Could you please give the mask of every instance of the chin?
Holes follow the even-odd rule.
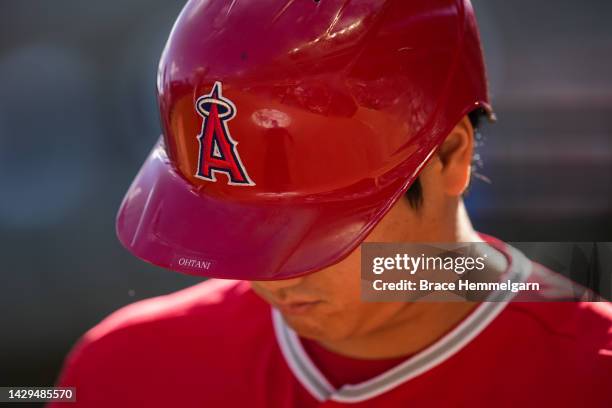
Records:
[[[301,337],[318,341],[337,341],[345,338],[342,328],[338,325],[326,319],[318,319],[313,316],[284,316],[286,323]]]

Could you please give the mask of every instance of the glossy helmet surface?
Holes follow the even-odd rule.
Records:
[[[255,280],[291,278],[332,265],[351,253],[412,183],[429,158],[463,116],[480,107],[490,112],[481,46],[474,13],[469,0],[325,0],[191,1],[187,3],[175,24],[161,58],[157,86],[163,133],[126,195],[117,218],[117,230],[121,243],[141,259],[173,270],[209,277]]]

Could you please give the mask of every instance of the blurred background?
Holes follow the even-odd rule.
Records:
[[[167,35],[184,2],[177,0],[130,0],[102,2],[67,0],[42,1],[24,0],[0,2],[0,310],[0,386],[52,385],[66,353],[82,333],[117,308],[140,299],[170,292],[200,281],[195,278],[165,271],[136,260],[118,245],[114,232],[114,216],[125,191],[160,132],[155,96],[156,65]],[[523,0],[474,0],[481,28],[489,71],[492,95],[500,122],[482,129],[486,141],[478,150],[484,165],[477,171],[492,182],[474,181],[467,202],[477,229],[508,241],[612,241],[612,25],[612,1]]]

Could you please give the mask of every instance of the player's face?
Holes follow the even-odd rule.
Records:
[[[394,304],[368,303],[360,301],[360,253],[358,249],[342,262],[331,267],[304,277],[287,280],[270,282],[252,282],[253,289],[268,302],[280,310],[288,324],[301,336],[323,341],[335,341],[365,335],[380,328],[386,323],[390,323],[393,317],[408,304]]]
[[[395,320],[406,317],[405,311],[411,306],[405,303],[374,303],[362,302],[360,298],[360,249],[358,248],[341,262],[320,271],[305,276],[287,280],[271,281],[255,281],[250,283],[257,294],[281,311],[288,324],[302,336],[319,340],[338,341],[346,338],[357,337],[382,329],[387,325],[393,324]],[[415,230],[407,226],[414,215],[414,211],[405,200],[401,200],[379,224],[366,240],[372,242],[397,242],[410,239],[408,235]]]

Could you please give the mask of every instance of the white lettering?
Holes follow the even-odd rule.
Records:
[[[193,268],[204,269],[209,269],[211,265],[211,261],[202,261],[194,259],[187,258],[181,257],[178,262],[180,266],[185,266]]]

